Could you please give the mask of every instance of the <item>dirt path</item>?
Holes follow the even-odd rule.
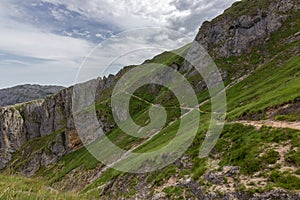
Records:
[[[269,120],[253,121],[248,121],[244,120],[246,121],[235,121],[230,123],[238,123],[246,125],[250,125],[255,127],[257,128],[261,128],[263,126],[267,126],[277,128],[288,128],[298,130],[300,130],[300,122],[296,122],[278,121]]]
[[[97,174],[90,178],[88,185],[85,188],[91,184],[99,178],[110,168],[114,166],[116,164],[122,161],[127,158],[128,158],[128,156],[140,147],[148,142],[154,138],[160,131],[158,131],[153,134],[147,139],[139,144],[134,145],[134,146],[119,158],[110,164],[105,166],[105,167],[100,170]],[[167,126],[170,126],[176,122],[176,120],[172,120]],[[188,112],[184,115],[180,117],[182,117],[190,113],[192,110]]]

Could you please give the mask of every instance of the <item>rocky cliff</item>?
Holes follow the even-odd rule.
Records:
[[[234,3],[231,8],[225,11],[224,14],[209,22],[204,22],[200,29],[195,41],[199,41],[214,57],[224,57],[235,56],[251,52],[256,46],[264,46],[272,33],[276,32],[285,22],[289,18],[291,13],[299,10],[300,6],[299,2],[296,0],[273,0],[257,1],[248,0]]]
[[[23,161],[26,157],[28,165],[19,170],[26,175],[33,175],[39,168],[53,163],[66,154],[77,148],[81,147],[81,141],[75,129],[72,114],[72,97],[73,87],[61,90],[58,94],[50,96],[43,100],[37,100],[25,103],[0,108],[0,170],[3,170],[12,159],[12,154],[17,151],[22,149],[22,153]],[[50,141],[43,141],[50,145],[40,149],[32,155],[34,149],[27,144],[27,149],[21,147],[37,138],[43,138],[47,136],[54,136],[48,138]],[[92,82],[97,81],[99,86],[97,92],[100,93],[112,84],[114,77],[110,75],[110,78],[92,80]],[[107,131],[111,129],[113,125],[106,123],[105,117],[101,117],[103,129]]]

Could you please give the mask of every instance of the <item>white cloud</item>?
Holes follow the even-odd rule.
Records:
[[[20,24],[16,22],[11,22],[5,23],[0,20],[0,50],[14,54],[25,56],[38,58],[43,59],[52,59],[56,60],[63,59],[77,59],[84,56],[88,53],[92,46],[91,44],[84,40],[69,37],[61,36],[50,33],[43,32],[43,31],[27,25]]]
[[[86,81],[92,77],[107,75],[113,73],[117,73],[121,67],[133,64],[139,64],[152,57],[164,51],[170,51],[181,47],[192,41],[194,39],[178,32],[167,29],[157,28],[146,28],[144,29],[137,29],[121,33],[104,41],[89,55],[81,69],[79,76],[77,77],[77,81],[80,82]]]
[[[124,29],[129,29],[158,26],[183,31],[187,34],[194,35],[203,21],[208,20],[221,13],[226,8],[230,6],[230,5],[237,0],[163,0],[89,0],[84,3],[80,0],[43,0],[41,1],[57,4],[64,4],[71,10],[78,12],[87,17],[95,19],[109,24],[113,24]]]
[[[74,83],[76,73],[83,59],[95,45],[83,39],[78,39],[66,36],[57,35],[46,30],[43,30],[30,24],[24,23],[16,19],[24,17],[21,9],[12,4],[4,0],[0,2],[0,48],[1,56],[0,67],[1,71],[0,76],[0,88],[25,83],[51,84],[66,85],[70,85]]]
[[[98,33],[94,35],[99,38],[105,39],[105,38],[102,34]]]
[[[0,64],[1,66],[6,65],[17,65],[28,66],[31,64],[27,62],[23,62],[19,60],[7,59],[2,59],[4,60],[0,60]]]
[[[233,3],[238,0],[188,0],[184,1],[180,0],[173,0],[171,4],[175,6],[177,10],[179,10],[182,12],[189,12],[190,14],[184,16],[180,16],[174,17],[169,20],[169,24],[171,28],[178,29],[178,27],[186,29],[186,32],[196,34],[197,31],[201,23],[206,20],[210,20],[223,12],[225,8],[227,8]]]
[[[41,0],[37,3],[31,4],[36,1],[28,1],[32,8],[23,9],[24,4],[18,4],[18,0],[0,0],[0,53],[4,52],[4,57],[0,63],[1,70],[0,77],[0,87],[28,82],[70,85],[75,78],[76,70],[83,58],[96,44],[86,41],[88,37],[97,37],[103,39],[114,32],[121,30],[128,30],[147,27],[162,27],[176,30],[193,38],[202,22],[219,14],[235,0],[90,0],[86,1],[78,0]],[[114,63],[117,68],[112,68],[107,72],[116,72],[123,66],[142,62],[167,48],[174,49],[191,41],[180,40],[175,44],[164,34],[157,34],[147,35],[140,33],[120,42],[111,43],[104,52],[91,63],[101,70],[111,62],[111,58],[117,55],[119,59]],[[50,13],[45,13],[52,17],[45,18],[47,26],[48,19],[57,19],[56,23],[49,22],[50,28],[46,30],[41,29],[39,18],[42,11],[37,15],[29,15],[32,10],[41,8],[43,2],[52,3],[58,5],[64,4],[67,9],[61,6],[51,7]],[[93,24],[97,22],[104,25],[103,32],[86,30],[83,22],[76,24],[76,19],[71,16],[73,10],[80,14],[79,18],[87,20]],[[146,49],[150,47],[155,49],[137,51],[131,54],[126,53],[140,49],[142,47]],[[94,78],[98,74],[93,71],[85,79]],[[13,58],[5,58],[5,54],[13,54]],[[32,58],[32,59],[21,60],[23,57]],[[34,58],[41,61],[35,63]],[[64,23],[59,24],[63,18]],[[163,42],[164,46],[158,45]]]
[[[0,87],[3,88],[21,84],[30,83],[48,85],[60,85],[69,86],[75,83],[75,79],[77,71],[77,68],[67,67],[63,66],[70,66],[75,64],[69,61],[62,62],[58,62],[52,61],[53,62],[38,63],[40,64],[27,63],[26,66],[15,63],[10,63],[9,65],[5,65],[5,63],[1,63],[0,83]],[[17,62],[19,61],[14,61]]]

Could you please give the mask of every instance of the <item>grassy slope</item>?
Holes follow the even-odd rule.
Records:
[[[266,57],[259,56],[261,50],[256,48],[252,54],[217,60],[217,64],[222,68],[229,72],[229,77],[233,77],[235,72],[239,69],[232,69],[232,65],[245,67],[251,69],[259,64],[263,60],[269,60],[261,66],[249,77],[227,91],[229,112],[228,119],[235,119],[239,117],[253,113],[263,113],[267,108],[277,106],[294,100],[299,97],[300,81],[298,74],[300,70],[300,64],[299,53],[295,53],[299,45],[299,41],[293,42],[288,44],[283,41],[295,33],[300,29],[299,17],[299,13],[286,23],[282,30],[272,35],[268,43],[268,48],[263,50],[267,53]],[[272,168],[268,168],[265,166],[275,161],[268,157],[276,157],[276,152],[270,152],[266,153],[265,157],[258,158],[259,154],[263,153],[262,147],[274,144],[281,144],[287,142],[291,142],[294,147],[299,147],[300,132],[284,129],[273,129],[263,128],[260,130],[255,130],[250,127],[245,127],[242,125],[229,125],[225,127],[222,138],[215,149],[223,153],[220,165],[237,165],[242,167],[242,173],[248,175],[252,174],[263,169],[267,170],[265,174],[269,179],[268,188],[277,187],[293,190],[299,190],[300,179],[295,176],[296,172],[278,172],[279,165]],[[187,153],[194,158],[194,166],[196,166],[199,146],[204,136],[205,130],[205,125],[199,128],[199,133],[194,143]],[[172,138],[170,135],[159,134],[156,138],[141,147],[141,149],[148,150],[164,144]],[[156,182],[160,182],[162,179],[167,180],[169,173],[180,173],[181,169],[173,170],[174,166],[170,166],[160,172],[154,173]],[[95,187],[118,175],[114,170],[107,172],[106,178],[101,178],[90,187]],[[202,175],[205,168],[202,163],[191,170],[194,175],[194,178],[198,178]],[[299,163],[299,151],[289,153],[292,164],[297,167]],[[209,109],[209,104],[202,107]],[[228,147],[233,143],[234,144],[229,150]],[[113,174],[112,178],[108,174]]]
[[[44,180],[35,178],[27,178],[15,175],[14,176],[4,175],[0,175],[0,199],[20,199],[24,200],[41,199],[47,199],[51,200],[55,199],[60,200],[64,200],[79,199],[75,194],[69,193],[64,193],[59,191],[55,191],[55,190],[48,187]]]

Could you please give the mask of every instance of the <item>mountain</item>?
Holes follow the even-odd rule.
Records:
[[[199,151],[207,132],[212,113],[209,93],[201,75],[188,62],[175,54],[180,52],[191,58],[194,54],[193,43],[172,52],[165,52],[144,63],[144,65],[157,63],[170,66],[186,77],[196,92],[201,113],[200,123],[194,140],[183,156],[162,169],[152,172],[135,174],[116,170],[106,166],[93,157],[83,145],[75,128],[72,110],[72,95],[77,86],[70,87],[44,99],[2,108],[0,110],[0,174],[2,197],[8,199],[12,197],[22,199],[30,194],[30,198],[95,199],[255,199],[300,199],[300,130],[299,90],[300,86],[300,21],[299,0],[246,0],[235,3],[221,15],[210,22],[203,23],[195,40],[203,45],[213,57],[220,71],[226,87],[227,105],[226,123],[219,139],[209,155],[203,158],[199,158]],[[139,66],[129,66],[121,70],[117,75],[96,79],[83,84],[88,87],[93,84],[97,84],[96,102],[82,112],[87,115],[94,107],[100,124],[109,140],[123,149],[142,153],[156,151],[158,147],[165,147],[176,137],[177,129],[181,121],[180,104],[171,91],[164,87],[153,85],[146,85],[136,90],[130,101],[130,113],[134,121],[141,126],[151,123],[148,113],[150,106],[159,104],[166,108],[167,118],[165,126],[148,139],[138,138],[126,134],[118,127],[113,119],[111,108],[111,93],[117,82],[128,71]],[[101,146],[103,154],[116,155],[114,165],[120,164],[126,158],[118,155],[101,138],[87,138],[93,142],[88,147]],[[130,161],[133,168],[142,168],[134,158]],[[89,131],[89,119],[80,126]],[[165,154],[163,160],[167,161],[173,154]],[[190,122],[198,121],[198,118],[191,118]]]
[[[4,89],[0,89],[0,107],[17,104],[18,103],[22,103],[27,102],[38,99],[42,99],[49,95],[52,95],[57,93],[61,90],[65,88],[64,87],[58,86],[49,86],[33,85],[27,84],[25,85],[21,85],[9,88]]]

